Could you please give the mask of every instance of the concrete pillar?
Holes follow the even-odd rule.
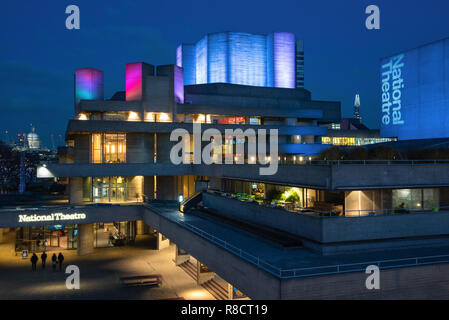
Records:
[[[87,224],[79,224],[78,227],[78,246],[77,251],[78,255],[85,255],[93,252],[94,248],[94,236],[93,225],[94,224],[91,223]]]
[[[201,285],[202,284],[215,278],[215,273],[213,272],[204,265],[202,264],[197,260],[197,283]]]
[[[157,179],[157,198],[160,200],[177,200],[178,198],[177,177],[169,176],[158,176]]]
[[[157,250],[161,250],[165,248],[169,247],[170,243],[168,238],[165,238],[162,234],[158,232],[157,235],[157,243],[156,248]]]
[[[141,235],[145,234],[145,223],[141,220],[137,220],[136,223],[136,235]]]
[[[190,260],[190,255],[184,250],[180,248],[176,245],[175,250],[175,265],[178,266]]]
[[[155,198],[154,193],[154,183],[155,177],[153,176],[145,176],[144,179],[143,193],[145,197],[144,196],[144,201],[151,200],[152,200]]]
[[[127,188],[128,200],[134,201],[137,202],[141,202],[143,198],[143,180],[144,180],[143,176],[134,176],[136,177],[131,177],[129,181],[128,180]]]
[[[154,133],[127,133],[126,138],[126,163],[152,163],[154,158]]]
[[[170,159],[170,155],[171,149],[174,144],[175,143],[170,141],[170,134],[168,133],[157,133],[156,142],[156,153],[157,163],[171,163]]]
[[[80,177],[72,177],[74,178],[69,178],[69,200],[70,204],[82,204],[83,202],[83,179]]]

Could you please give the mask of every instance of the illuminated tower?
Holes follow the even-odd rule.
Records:
[[[359,94],[356,94],[355,97],[354,107],[354,111],[353,118],[359,121],[360,122],[362,122],[362,119],[360,113],[360,99]]]
[[[196,43],[192,44],[181,44],[176,50],[176,64],[184,69],[184,85],[215,83],[226,83],[267,87],[296,88],[296,79],[302,79],[297,86],[303,86],[303,71],[300,67],[303,56],[302,42],[295,43],[295,34],[284,32],[276,32],[269,34],[255,34],[236,32],[221,32],[208,34]],[[295,64],[297,55],[298,65]]]

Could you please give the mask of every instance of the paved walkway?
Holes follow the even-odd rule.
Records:
[[[50,255],[47,259],[47,268],[42,271],[39,253],[38,270],[32,273],[30,261],[14,255],[13,242],[14,233],[11,232],[4,237],[9,238],[9,242],[0,244],[0,299],[151,299],[169,299],[173,298],[196,299],[214,299],[210,293],[198,284],[180,268],[175,266],[173,261],[175,254],[175,246],[173,245],[160,251],[152,250],[141,247],[119,247],[95,249],[94,253],[82,257],[78,256],[76,250],[66,250],[62,251],[65,257],[64,265],[73,264],[80,268],[81,286],[80,290],[68,290],[65,285],[67,275],[62,271],[53,272],[49,263]],[[144,274],[161,274],[163,278],[163,284],[160,288],[140,287],[121,288],[118,277]]]

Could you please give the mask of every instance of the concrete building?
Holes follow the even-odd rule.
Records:
[[[174,262],[181,264],[193,256],[199,261],[198,282],[207,281],[214,272],[252,299],[299,299],[315,297],[353,298],[365,293],[365,267],[374,264],[389,274],[382,288],[404,295],[414,292],[409,280],[419,267],[422,278],[430,277],[437,263],[446,268],[449,261],[449,192],[448,163],[435,161],[405,162],[377,161],[374,165],[368,162],[314,161],[313,156],[330,146],[321,144],[322,136],[328,135],[327,126],[340,120],[340,102],[314,101],[309,91],[301,88],[282,88],[224,83],[205,83],[184,86],[184,69],[173,65],[157,67],[141,62],[126,65],[126,92],[115,94],[111,100],[102,100],[102,71],[77,70],[75,76],[75,116],[67,125],[66,139],[69,149],[59,163],[40,167],[37,173],[41,177],[65,177],[69,179],[69,205],[59,208],[7,209],[0,216],[0,228],[17,228],[18,238],[37,246],[37,240],[46,240],[52,245],[76,249],[80,255],[89,254],[93,248],[132,243],[133,238],[140,233],[157,234],[157,249],[172,241],[179,247]],[[260,133],[264,128],[269,134],[268,140],[258,140],[257,149],[265,157],[252,157],[251,142],[254,137],[251,131]],[[77,76],[86,72],[93,83],[77,80]],[[276,165],[276,170],[270,174],[261,174],[261,170]],[[84,95],[78,90],[87,91],[92,98],[76,99]],[[427,292],[438,279],[425,283]],[[228,129],[245,131],[231,134]],[[437,290],[441,297],[448,294]],[[310,291],[306,287],[321,288]]]

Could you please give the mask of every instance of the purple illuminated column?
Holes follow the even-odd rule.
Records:
[[[182,104],[184,103],[184,79],[183,68],[176,66],[174,66],[174,90],[175,102]]]
[[[104,76],[103,71],[93,68],[82,68],[75,70],[75,97],[76,105],[82,100],[104,100]]]

